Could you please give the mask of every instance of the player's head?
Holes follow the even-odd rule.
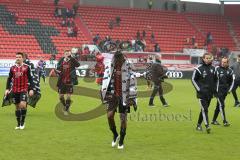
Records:
[[[16,63],[18,64],[22,64],[23,63],[24,53],[21,52],[17,52],[16,55]]]
[[[64,57],[66,58],[70,58],[71,56],[71,51],[69,50],[65,50],[64,53]]]
[[[213,57],[211,53],[204,53],[202,57],[202,59],[205,64],[210,65],[212,63],[213,59]]]
[[[221,60],[221,66],[225,68],[229,66],[229,59],[227,57],[223,57]]]
[[[25,53],[23,53],[23,61],[27,59],[28,59],[28,55]]]

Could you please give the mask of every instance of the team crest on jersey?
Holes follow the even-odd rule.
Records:
[[[25,71],[26,71],[27,68],[23,67],[22,68],[23,73]]]
[[[63,69],[66,70],[64,69],[69,69],[71,67],[67,64],[65,65],[63,65]]]
[[[15,74],[15,78],[20,78],[18,77],[23,76],[23,72],[16,72]]]
[[[204,69],[203,74],[204,79],[207,75],[206,71]]]
[[[210,72],[213,73],[214,72],[213,69],[210,69]]]

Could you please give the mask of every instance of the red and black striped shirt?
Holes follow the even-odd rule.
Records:
[[[121,70],[122,64],[121,62],[117,62],[115,65],[115,70],[114,81],[115,95],[118,96],[122,96],[122,75]]]
[[[70,60],[67,61],[63,60],[62,65],[62,83],[67,84],[71,84],[71,65]]]
[[[28,92],[28,89],[32,89],[33,87],[33,80],[32,80],[30,68],[25,64],[24,64],[20,66],[19,65],[15,65],[10,68],[9,77],[8,77],[6,89],[12,89],[12,91],[13,93]],[[30,82],[30,87],[29,85]]]

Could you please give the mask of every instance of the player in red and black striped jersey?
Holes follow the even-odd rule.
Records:
[[[5,95],[9,94],[11,91],[13,94],[13,101],[16,106],[16,110],[15,113],[17,121],[17,127],[14,129],[24,129],[25,125],[24,126],[27,109],[27,95],[29,90],[29,96],[32,96],[34,92],[33,93],[32,87],[33,89],[33,82],[30,69],[29,66],[23,63],[23,53],[19,52],[17,53],[16,54],[16,64],[10,68],[9,76],[7,82],[6,88]]]
[[[59,95],[60,100],[64,107],[64,114],[69,114],[66,112],[68,112],[70,107],[71,101],[71,95],[73,92],[73,85],[77,85],[78,83],[76,72],[76,67],[79,67],[80,65],[80,64],[77,60],[72,57],[71,56],[71,52],[70,50],[66,50],[64,53],[64,57],[62,57],[59,61],[57,65],[57,69],[56,71],[58,72],[59,76],[57,84]],[[65,101],[64,95],[67,94],[66,100]]]

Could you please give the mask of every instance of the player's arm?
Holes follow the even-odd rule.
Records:
[[[215,83],[214,88],[215,86],[214,90],[216,93],[219,89],[219,82],[220,80],[218,68],[220,67],[218,66],[214,68],[214,81]]]
[[[136,111],[138,107],[137,104],[137,83],[136,74],[134,70],[133,69],[134,67],[132,63],[130,63],[129,66],[129,78],[130,82],[129,87],[129,94],[130,94],[129,96],[131,97],[128,102],[131,107],[132,105],[135,111]]]
[[[44,70],[46,66],[46,62],[44,60],[43,64],[43,68]]]
[[[192,81],[193,85],[198,92],[200,91],[200,87],[202,86],[200,86],[198,81],[199,81],[201,74],[200,70],[197,68],[195,68],[195,69],[192,76]]]
[[[28,67],[27,75],[29,84],[30,84],[29,89],[29,95],[32,96],[33,94],[34,83],[33,80],[32,76],[33,76],[31,72],[30,67]]]
[[[58,61],[55,71],[58,75],[59,74],[61,73],[61,69],[62,63],[64,58],[62,58]]]
[[[230,78],[229,82],[230,86],[228,92],[231,92],[234,85],[235,77],[234,73],[233,75],[233,70],[231,68]]]
[[[9,94],[11,86],[13,75],[12,68],[10,68],[9,76],[8,77],[6,87],[5,95]]]

